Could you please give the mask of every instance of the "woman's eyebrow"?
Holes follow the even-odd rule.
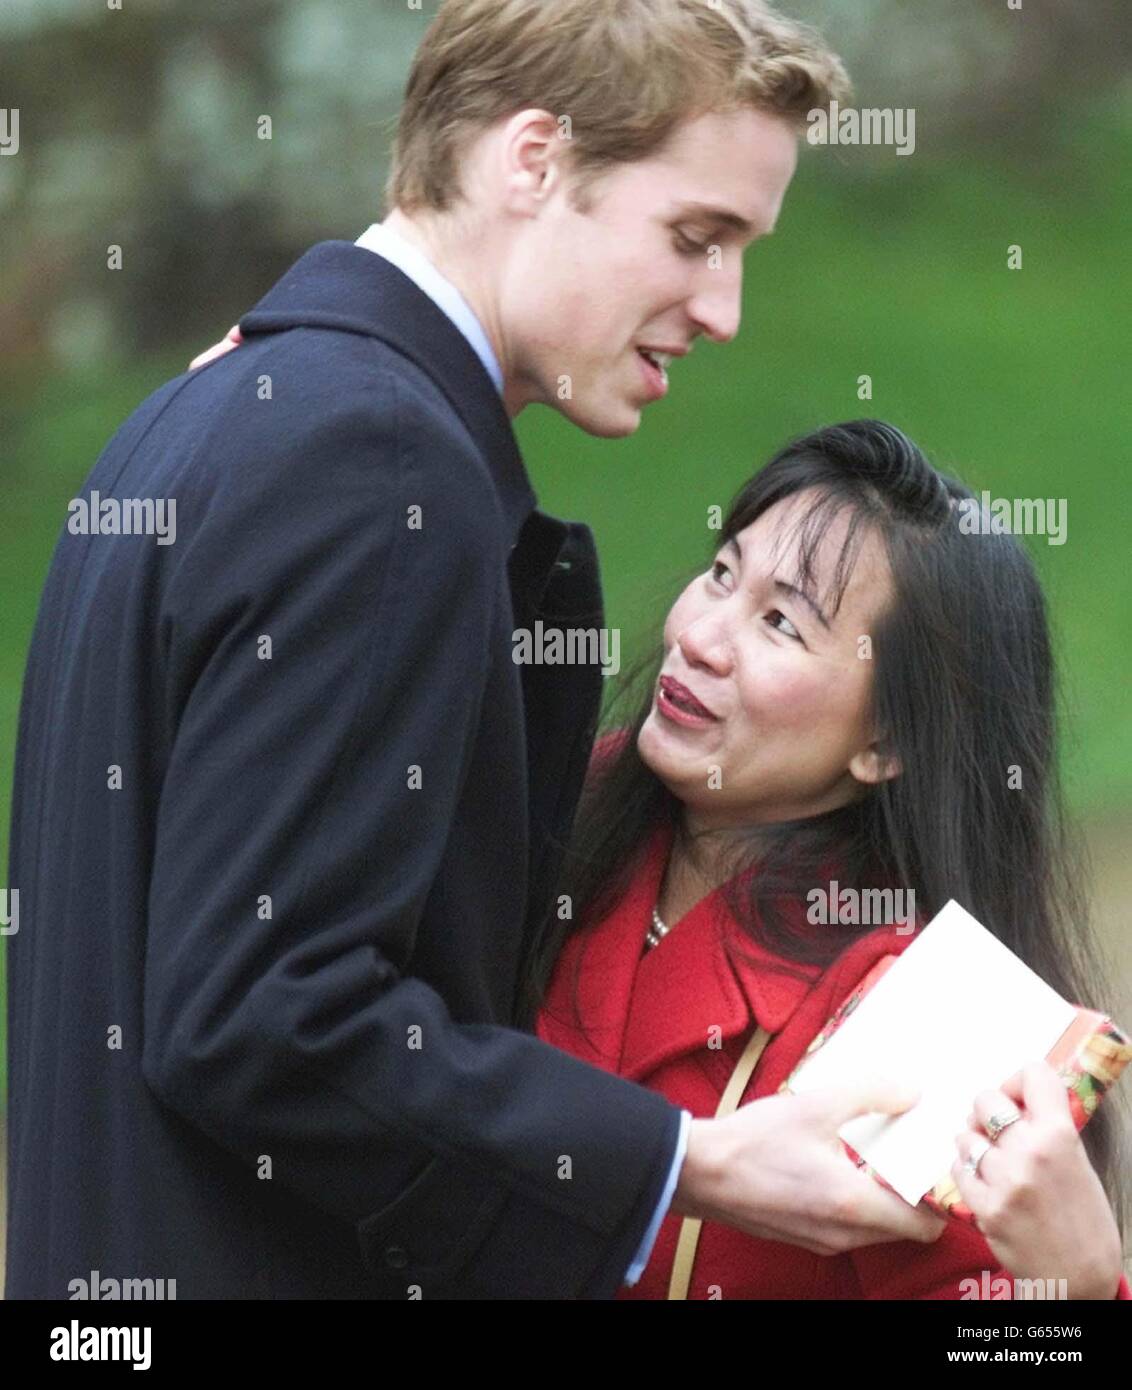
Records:
[[[830,623],[823,611],[813,597],[797,586],[775,576],[775,585],[778,590],[798,598],[808,606],[825,629],[830,631]],[[724,548],[731,547],[737,553],[741,564],[743,559],[742,548],[736,537],[732,536],[728,538],[724,544]]]
[[[807,604],[826,630],[830,630],[830,624],[822,610],[813,598],[803,590],[794,585],[780,579],[776,578],[775,583],[779,590],[797,597]]]

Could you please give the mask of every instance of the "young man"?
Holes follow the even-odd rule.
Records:
[[[509,422],[528,402],[543,401],[595,435],[628,435],[667,386],[664,358],[738,331],[742,248],[772,229],[794,168],[797,122],[843,89],[840,65],[813,37],[749,0],[447,0],[412,67],[391,179],[389,217],[358,240],[314,246],[240,323],[245,347],[164,386],[125,423],[87,481],[101,499],[175,499],[176,544],[130,534],[62,534],[30,653],[20,729],[10,884],[21,889],[22,923],[11,943],[9,1297],[62,1297],[75,1277],[176,1278],[177,1297],[607,1297],[641,1270],[667,1206],[818,1250],[938,1234],[940,1224],[863,1178],[840,1152],[835,1131],[851,1114],[908,1103],[877,1085],[847,1096],[761,1100],[724,1121],[692,1120],[658,1096],[580,1063],[533,1038],[524,969],[553,902],[559,858],[586,768],[602,683],[597,666],[515,665],[516,628],[601,626],[601,598],[591,532],[539,512]]]

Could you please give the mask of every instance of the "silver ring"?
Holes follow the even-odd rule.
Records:
[[[977,1177],[980,1163],[992,1146],[990,1140],[984,1139],[978,1139],[972,1147],[972,1151],[963,1165],[963,1171]]]
[[[991,1143],[996,1142],[1003,1131],[1011,1125],[1022,1118],[1021,1112],[1016,1109],[1003,1114],[992,1114],[988,1119],[984,1127]]]

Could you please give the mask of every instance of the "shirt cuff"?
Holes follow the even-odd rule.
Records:
[[[692,1116],[688,1110],[682,1110],[680,1130],[672,1164],[667,1182],[650,1225],[646,1232],[635,1258],[624,1278],[624,1285],[629,1286],[635,1285],[639,1280],[649,1259],[664,1217],[668,1212],[687,1150],[689,1130]]]

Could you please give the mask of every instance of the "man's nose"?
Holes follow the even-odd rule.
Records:
[[[688,313],[703,334],[715,342],[727,343],[737,335],[740,325],[742,280],[741,265],[735,252],[724,251],[723,264],[713,270],[710,265],[704,269],[698,289],[688,306]],[[728,264],[729,254],[733,261]]]

